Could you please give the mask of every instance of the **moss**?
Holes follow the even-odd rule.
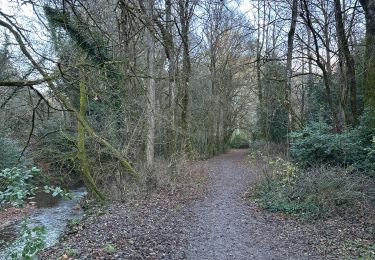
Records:
[[[81,173],[84,180],[90,192],[91,192],[100,200],[105,200],[105,198],[101,191],[97,187],[90,173],[89,164],[86,151],[85,144],[85,127],[79,120],[78,125],[78,138],[77,142],[78,150],[78,157],[80,161],[81,165]],[[87,104],[87,88],[85,83],[82,78],[79,84],[80,92],[80,109],[79,114],[83,119],[85,116]]]
[[[374,58],[375,52],[375,35],[367,35],[366,42],[366,62],[365,71],[366,71],[363,84],[363,90],[365,107],[373,111],[375,110],[375,56]],[[375,127],[375,125],[372,125],[372,127]]]

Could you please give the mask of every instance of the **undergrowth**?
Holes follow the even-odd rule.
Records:
[[[313,218],[328,217],[334,215],[338,215],[357,214],[361,211],[367,208],[374,208],[375,204],[375,187],[373,179],[361,174],[356,174],[342,167],[323,165],[306,169],[300,167],[296,164],[279,157],[271,156],[267,156],[258,151],[250,151],[249,160],[258,162],[258,167],[262,172],[260,179],[250,194],[263,207],[272,211],[303,216],[309,218]]]

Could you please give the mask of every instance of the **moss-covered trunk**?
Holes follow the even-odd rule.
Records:
[[[91,194],[98,198],[100,200],[104,200],[105,198],[101,191],[98,188],[95,183],[95,182],[90,173],[89,163],[85,146],[85,128],[81,121],[78,121],[77,132],[78,130],[77,148],[78,146],[78,157],[80,161],[81,170],[81,174],[84,180],[86,186]],[[79,115],[83,118],[85,118],[87,103],[87,89],[86,84],[84,79],[84,75],[82,75],[79,83],[80,95],[80,106]]]
[[[366,59],[364,81],[363,86],[364,102],[366,107],[372,110],[375,110],[375,0],[359,0],[363,8],[365,13],[366,23],[366,56],[365,54]]]

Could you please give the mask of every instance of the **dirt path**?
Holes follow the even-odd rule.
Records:
[[[243,194],[256,179],[256,171],[244,162],[247,150],[234,150],[226,154],[219,156],[207,161],[207,165],[212,183],[208,184],[210,188],[204,200],[193,204],[190,208],[192,216],[188,229],[189,245],[186,251],[187,259],[304,259],[321,258],[321,256],[315,255],[309,246],[313,242],[296,226],[277,219],[268,220],[266,216],[241,198]]]

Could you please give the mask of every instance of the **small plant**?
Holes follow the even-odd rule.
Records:
[[[11,254],[12,259],[17,259],[32,260],[37,259],[37,253],[45,247],[45,238],[46,228],[43,226],[38,226],[31,228],[28,225],[28,219],[24,219],[21,226],[21,234],[22,234],[17,243],[21,246],[19,250]]]
[[[77,226],[81,223],[80,219],[74,218],[69,220],[67,225],[68,227],[68,229],[72,229]]]
[[[361,251],[361,255],[359,259],[363,260],[374,259],[375,259],[375,243],[370,243],[368,244],[363,246]]]
[[[64,190],[60,187],[56,187],[45,185],[43,191],[46,193],[51,193],[53,197],[60,196],[66,198],[71,198],[71,194]]]
[[[174,210],[177,212],[178,212],[182,211],[183,207],[181,204],[178,204],[176,205]]]
[[[116,246],[112,244],[109,243],[105,245],[104,250],[106,252],[110,254],[112,254],[116,252],[117,250]]]
[[[67,256],[71,257],[78,256],[78,252],[79,253],[77,249],[73,248],[71,245],[67,245],[64,247],[64,251]]]
[[[298,167],[294,164],[281,158],[277,158],[276,160],[269,160],[268,163],[270,166],[272,173],[276,175],[284,185],[291,183],[297,178]]]

